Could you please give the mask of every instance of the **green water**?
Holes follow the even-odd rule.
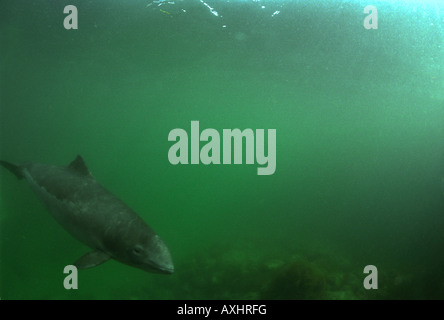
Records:
[[[435,2],[375,2],[379,15],[377,31],[363,28],[365,3],[349,1],[206,1],[218,13],[217,17],[200,1],[177,1],[173,4],[144,1],[6,1],[0,3],[0,143],[1,159],[17,163],[31,161],[65,166],[81,153],[95,178],[140,214],[168,245],[176,267],[173,275],[150,274],[114,261],[79,272],[79,290],[65,290],[63,268],[90,250],[67,233],[50,216],[25,182],[1,168],[0,223],[0,299],[444,299],[444,290],[444,40],[443,3]],[[268,176],[257,176],[257,165],[170,165],[168,133],[176,127],[190,131],[191,120],[199,120],[201,129],[276,129],[276,173]],[[63,7],[69,4],[77,6],[79,17],[78,31],[63,29]],[[366,290],[363,286],[365,265],[375,265],[378,270],[378,290]]]

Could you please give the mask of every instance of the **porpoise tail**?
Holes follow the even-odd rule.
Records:
[[[23,179],[23,176],[20,167],[8,162],[0,160],[0,165],[1,165],[6,168],[11,172],[19,179]]]

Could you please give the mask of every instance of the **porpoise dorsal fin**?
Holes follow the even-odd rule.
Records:
[[[67,167],[78,173],[82,175],[87,176],[91,175],[91,174],[86,164],[83,159],[79,154],[75,159],[75,160],[71,162]]]
[[[110,256],[105,253],[101,251],[93,251],[84,255],[75,262],[74,264],[77,268],[82,269],[86,269],[94,267],[103,263],[109,260]]]

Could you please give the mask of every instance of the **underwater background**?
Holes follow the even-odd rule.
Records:
[[[80,153],[97,181],[128,204],[161,236],[171,251],[176,271],[171,275],[150,274],[112,260],[95,268],[79,271],[79,290],[65,290],[63,268],[91,250],[66,233],[50,215],[25,183],[1,167],[0,222],[0,299],[444,299],[444,3],[440,1],[153,1],[147,0],[43,1],[7,0],[0,3],[0,159],[18,163],[29,161],[66,166]],[[276,129],[276,173],[268,176],[257,175],[257,165],[172,165],[168,160],[168,132],[178,127],[190,132],[191,120],[199,120],[201,129]],[[78,30],[64,30],[64,6],[75,5],[78,10]],[[378,290],[366,290],[363,285],[365,265],[378,267]],[[365,5],[378,7],[378,30],[368,30],[363,27]]]

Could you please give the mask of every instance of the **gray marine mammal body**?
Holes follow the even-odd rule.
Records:
[[[88,253],[76,261],[75,265],[79,268],[88,268],[96,266],[112,258],[128,265],[142,269],[149,272],[174,273],[174,268],[170,252],[165,244],[152,228],[147,225],[144,220],[123,202],[100,185],[90,172],[81,156],[77,157],[69,166],[58,166],[34,163],[15,165],[5,161],[0,161],[0,164],[16,175],[20,179],[25,179],[53,216],[72,236],[92,248],[92,252]]]

